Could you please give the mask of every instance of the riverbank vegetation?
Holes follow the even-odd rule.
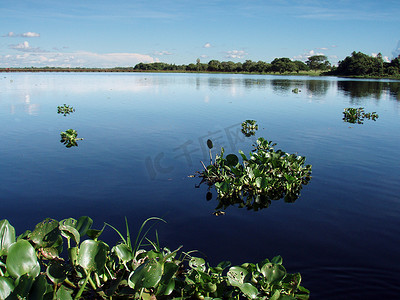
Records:
[[[172,251],[165,247],[160,246],[157,233],[155,242],[146,237],[157,221],[166,221],[155,217],[147,219],[140,228],[135,240],[131,240],[129,226],[126,220],[126,237],[112,225],[106,224],[100,230],[92,228],[93,220],[86,216],[78,219],[69,218],[59,221],[48,218],[37,224],[33,231],[26,231],[17,237],[15,229],[7,220],[0,220],[0,299],[61,299],[65,300],[80,299],[226,299],[309,299],[309,291],[301,285],[301,274],[289,274],[282,264],[282,257],[276,256],[272,260],[266,259],[256,264],[250,263],[234,266],[228,261],[221,262],[216,267],[212,267],[201,257],[193,255],[198,251],[183,252],[181,246]],[[112,228],[119,236],[121,241],[111,247],[99,238],[106,228]]]
[[[255,74],[277,74],[317,76],[322,75],[355,77],[368,78],[389,78],[400,79],[400,56],[391,60],[390,62],[384,60],[381,54],[374,56],[370,56],[360,52],[354,52],[342,61],[338,61],[338,66],[332,66],[326,55],[318,55],[310,56],[305,62],[284,57],[280,58],[275,58],[272,62],[246,60],[245,62],[240,62],[211,60],[207,63],[201,63],[199,58],[195,63],[178,65],[161,62],[145,63],[139,63],[131,67],[99,68],[92,68],[78,67],[74,68],[54,67],[36,67],[14,68],[0,68],[0,72],[182,72],[205,73],[232,73]]]
[[[337,67],[333,68],[329,71],[323,74],[325,75],[346,76],[352,77],[371,78],[381,78],[383,77],[396,78],[400,79],[400,55],[389,62],[385,62],[381,54],[380,53],[375,56],[370,56],[365,54],[361,52],[353,52],[351,56],[347,56],[344,60],[339,62]]]
[[[203,164],[204,170],[198,173],[201,179],[210,186],[215,186],[218,195],[217,199],[219,203],[216,209],[225,209],[230,206],[237,205],[240,207],[245,207],[250,210],[257,210],[269,207],[271,200],[278,200],[284,198],[284,202],[293,202],[299,197],[302,186],[308,184],[311,178],[312,165],[305,165],[305,157],[287,153],[280,150],[274,150],[276,144],[259,137],[254,145],[254,150],[250,153],[248,157],[241,151],[239,151],[242,163],[235,154],[229,154],[224,157],[224,148],[221,148],[221,153],[216,155],[213,162],[211,151],[213,145],[210,139],[207,141],[207,145],[210,150],[210,165],[206,166]]]

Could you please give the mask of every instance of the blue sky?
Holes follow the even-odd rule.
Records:
[[[67,0],[0,0],[0,67],[60,66],[79,67],[102,67],[133,66],[138,63],[159,61],[178,64],[194,63],[198,57],[204,64],[213,59],[225,61],[243,62],[248,59],[255,61],[261,60],[269,62],[278,57],[287,57],[305,61],[310,55],[323,54],[334,64],[357,50],[372,56],[380,52],[388,61],[400,54],[400,0],[373,1],[369,0],[302,0],[213,0],[150,0]]]

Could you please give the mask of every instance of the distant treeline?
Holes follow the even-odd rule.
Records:
[[[324,74],[328,75],[345,76],[375,77],[396,77],[400,76],[400,55],[396,58],[392,59],[391,62],[385,62],[380,52],[377,56],[370,56],[363,53],[354,51],[351,55],[346,57],[343,61],[339,61],[338,67],[332,69]]]
[[[211,60],[207,63],[201,63],[199,58],[195,63],[179,65],[160,62],[148,63],[140,63],[132,67],[98,68],[85,68],[81,67],[73,68],[46,67],[8,68],[0,68],[0,72],[144,72],[211,72],[232,73],[285,74],[302,73],[341,76],[364,77],[387,77],[400,78],[400,55],[389,62],[385,62],[381,54],[374,56],[370,56],[360,52],[353,52],[351,56],[347,56],[344,60],[339,62],[337,67],[331,65],[326,56],[322,55],[315,55],[310,57],[304,62],[297,60],[293,61],[288,58],[277,58],[270,62],[246,60],[244,63],[240,62]]]
[[[203,72],[216,72],[239,73],[298,73],[302,71],[325,71],[330,70],[331,66],[326,56],[320,55],[310,56],[305,63],[299,60],[293,61],[288,58],[276,58],[270,63],[262,61],[255,62],[251,60],[247,60],[243,63],[241,62],[225,61],[211,60],[207,63],[201,63],[199,58],[196,63],[192,63],[187,65],[177,65],[160,62],[150,63],[139,63],[134,68],[135,70],[144,71],[180,71]]]
[[[255,62],[247,59],[244,63],[239,62],[237,63],[231,61],[223,62],[216,60],[209,61],[208,64],[200,63],[198,59],[197,64],[181,65],[169,64],[160,62],[152,63],[139,63],[134,68],[135,70],[146,71],[192,71],[205,72],[252,73],[296,73],[314,71],[321,72],[321,75],[325,75],[371,77],[400,77],[400,55],[390,62],[385,62],[381,54],[374,56],[370,56],[360,52],[354,52],[349,56],[339,62],[337,67],[331,65],[326,56],[322,55],[317,55],[309,57],[305,63],[297,60],[293,61],[288,58],[276,58],[270,63],[261,61]]]

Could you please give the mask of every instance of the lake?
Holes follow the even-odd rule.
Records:
[[[156,225],[161,245],[174,249],[181,245],[187,251],[196,249],[206,254],[212,266],[225,259],[235,264],[255,262],[281,254],[288,273],[301,272],[303,285],[310,290],[312,299],[392,299],[400,297],[400,287],[397,280],[400,268],[400,81],[367,80],[290,76],[128,73],[0,73],[0,183],[1,219],[8,219],[19,235],[47,217],[58,219],[87,215],[94,219],[94,228],[101,228],[107,222],[124,231],[124,216],[128,218],[131,230],[135,234],[146,217],[159,216],[168,222]],[[312,165],[312,179],[301,191],[300,197],[293,203],[286,203],[282,200],[272,201],[270,207],[256,211],[230,206],[225,215],[217,217],[213,214],[218,203],[214,190],[212,200],[206,200],[207,186],[191,176],[202,169],[200,161],[209,162],[207,139],[214,141],[213,156],[224,146],[226,153],[250,152],[258,136],[277,143],[276,148],[306,157],[306,163]],[[364,107],[365,112],[378,112],[379,118],[375,121],[365,119],[363,124],[353,124],[342,121],[345,107]],[[78,147],[66,148],[60,141],[60,132],[73,128],[83,140],[78,142]],[[241,132],[241,123],[248,119],[256,119],[259,129],[254,137],[245,137]],[[112,245],[118,241],[117,234],[108,227],[101,237]],[[73,105],[76,111],[66,116],[57,114],[57,105]]]

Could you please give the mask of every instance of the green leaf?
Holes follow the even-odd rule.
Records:
[[[40,266],[37,260],[36,252],[32,245],[28,241],[24,240],[19,240],[9,246],[7,258],[6,263],[7,270],[9,274],[15,278],[17,278],[25,274],[28,274],[34,278],[39,274],[40,270]]]
[[[213,148],[213,144],[211,140],[209,138],[207,141],[207,145],[209,149],[212,149]]]
[[[166,262],[164,265],[164,269],[162,277],[159,283],[159,286],[157,290],[156,295],[170,295],[174,289],[175,287],[175,281],[173,278],[178,270],[179,270],[179,266],[177,264],[170,262]]]
[[[17,284],[14,289],[10,296],[11,299],[26,299],[33,285],[34,281],[34,277],[29,276],[28,274],[25,274],[16,280],[16,284]]]
[[[51,288],[49,284],[47,283],[46,276],[44,275],[39,275],[34,282],[29,292],[29,299],[43,299],[43,298],[46,293],[48,288]]]
[[[58,284],[63,283],[67,276],[67,267],[64,262],[60,261],[52,261],[48,266],[46,270],[46,273],[48,277],[53,283]]]
[[[133,259],[133,254],[131,250],[126,244],[117,244],[113,249],[119,259],[124,263],[125,263]]]
[[[231,262],[229,261],[224,261],[220,262],[217,266],[217,267],[222,269],[222,270],[231,266]]]
[[[11,278],[1,277],[0,278],[0,300],[3,300],[7,298],[11,293],[14,289],[14,283],[12,279]]]
[[[77,263],[90,274],[93,271],[100,273],[103,271],[107,258],[107,252],[109,248],[104,242],[100,241],[86,240],[81,243],[78,254]]]
[[[239,286],[239,287],[242,292],[248,297],[251,299],[256,299],[258,294],[258,289],[256,287],[249,283],[245,283]]]
[[[86,233],[91,239],[96,240],[97,240],[100,235],[102,234],[103,230],[89,229],[88,229]]]
[[[271,284],[273,283],[280,282],[286,275],[286,271],[284,267],[282,265],[270,263],[266,263],[261,269],[261,273],[266,277],[267,282]]]
[[[147,261],[141,265],[131,273],[128,280],[128,284],[131,288],[135,289],[148,288],[156,287],[160,281],[162,277],[163,271],[163,265],[152,259]]]
[[[243,161],[247,161],[247,157],[246,156],[242,150],[240,150],[238,151],[241,156],[243,160]]]
[[[62,225],[60,224],[59,228],[61,231],[61,235],[65,237],[70,239],[72,238],[77,245],[80,243],[80,235],[77,229],[76,230],[73,226],[67,225]]]
[[[271,263],[278,264],[280,264],[281,265],[283,261],[282,257],[279,255],[277,257],[276,255],[273,259],[272,257]]]
[[[58,290],[56,294],[56,299],[59,300],[71,300],[73,299],[71,295],[72,292],[68,290],[68,289],[63,286],[61,286]]]
[[[192,257],[189,262],[189,266],[193,269],[197,270],[202,271],[204,272],[206,268],[205,264],[205,260],[202,258],[196,257]]]
[[[230,285],[234,286],[239,287],[244,283],[248,274],[248,272],[245,268],[237,266],[234,266],[230,268],[227,274],[228,280]]]
[[[229,166],[235,166],[237,165],[239,161],[238,157],[234,154],[230,154],[226,156],[226,160]]]
[[[55,220],[48,218],[37,224],[33,232],[29,233],[29,239],[39,248],[51,247],[56,243],[60,234],[59,226],[59,222]]]
[[[0,221],[0,256],[7,255],[7,250],[10,245],[15,242],[16,238],[15,233],[15,227],[11,226],[7,219],[5,219]]]
[[[77,221],[75,228],[76,228],[82,238],[87,232],[91,227],[93,223],[93,221],[90,217],[86,216],[81,216]]]

